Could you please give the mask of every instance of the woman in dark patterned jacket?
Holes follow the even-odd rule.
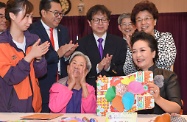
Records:
[[[166,112],[169,113],[179,113],[181,109],[182,104],[181,101],[179,84],[177,79],[177,75],[174,72],[167,70],[159,68],[155,65],[155,61],[157,60],[158,56],[158,51],[157,42],[155,38],[151,35],[141,31],[142,32],[137,32],[133,34],[131,41],[132,49],[132,54],[133,60],[136,65],[139,69],[144,71],[148,71],[148,70],[153,72],[154,79],[154,83],[150,83],[148,84],[149,90],[149,92],[153,95],[155,104],[155,107],[152,109],[139,111],[138,113],[149,114],[162,114]]]
[[[171,33],[167,32],[160,32],[154,29],[155,26],[158,19],[158,15],[159,15],[158,11],[154,3],[153,3],[146,0],[144,1],[142,1],[136,4],[133,9],[131,15],[131,19],[134,24],[135,24],[138,31],[143,31],[150,34],[154,36],[158,43],[158,54],[159,56],[157,62],[156,60],[156,65],[157,67],[165,69],[170,70],[172,65],[174,64],[176,56],[176,52],[177,54],[175,43]],[[131,68],[127,66],[126,69]],[[124,71],[126,70],[125,68]]]
[[[123,69],[125,75],[127,75],[137,71],[137,70],[133,62],[132,57],[132,53],[130,44],[130,40],[132,35],[136,29],[134,24],[132,23],[131,18],[131,14],[129,13],[125,13],[121,14],[118,18],[118,28],[121,32],[123,36],[123,39],[126,41],[127,45],[126,59],[123,67],[124,71]]]

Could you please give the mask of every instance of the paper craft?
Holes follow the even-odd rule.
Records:
[[[52,113],[48,114],[34,114],[26,116],[20,117],[23,119],[25,119],[28,120],[26,119],[33,120],[31,119],[36,120],[50,120],[58,117],[64,115],[62,114],[55,114]]]
[[[105,116],[107,112],[132,112],[145,109],[150,109],[154,107],[154,100],[152,95],[148,92],[149,90],[147,84],[147,83],[152,82],[153,82],[153,73],[150,71],[140,71],[142,72],[138,72],[128,75],[128,76],[108,77],[102,76],[104,77],[98,77],[97,82],[97,115],[101,116]]]

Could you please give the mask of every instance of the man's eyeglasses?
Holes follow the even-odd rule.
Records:
[[[57,16],[63,17],[64,15],[64,13],[62,12],[54,11],[50,11],[49,9],[49,12],[53,13],[55,17],[59,17]]]
[[[148,22],[152,19],[154,18],[150,17],[147,17],[145,18],[140,18],[136,19],[137,24],[138,23],[141,23],[143,21]]]
[[[0,19],[5,19],[5,16],[4,15],[0,13]]]
[[[127,27],[132,27],[134,25],[131,23],[123,23],[119,25],[122,25],[120,26]]]
[[[97,18],[96,19],[92,19],[93,23],[97,24],[101,21],[103,23],[107,23],[108,21],[108,19],[104,18],[101,19]]]

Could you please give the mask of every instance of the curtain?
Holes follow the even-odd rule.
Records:
[[[174,70],[177,75],[178,75],[178,79],[180,84],[181,90],[181,95],[184,102],[184,106],[183,108],[184,112],[184,114],[187,114],[187,104],[186,105],[185,103],[187,103],[187,95],[186,96],[187,90],[187,74],[186,76],[187,70],[187,54],[186,56],[187,50],[187,12],[183,13],[164,13],[159,15],[159,19],[157,25],[157,29],[160,31],[166,31],[171,32],[175,41],[176,46],[177,50],[177,55],[174,66]]]
[[[187,54],[186,56],[187,50],[187,24],[187,12],[182,12],[184,13],[161,13],[159,16],[159,20],[158,18],[156,29],[162,32],[168,32],[172,33],[177,49],[177,55],[174,66],[174,72],[178,75],[178,79],[180,84],[181,90],[181,95],[184,102],[184,108],[183,106],[184,114],[187,114],[187,103],[187,96],[185,95],[187,92],[187,74],[186,76],[187,70]],[[62,25],[66,26],[69,30],[70,35],[70,39],[72,39],[75,43],[77,40],[77,35],[79,39],[88,34],[91,33],[91,28],[90,28],[85,16],[64,16],[61,22]],[[114,34],[120,36],[122,36],[121,32],[118,29],[117,19],[119,15],[112,15],[110,20],[110,24],[108,30],[109,33]],[[33,21],[35,21],[39,19],[40,18],[34,18]]]

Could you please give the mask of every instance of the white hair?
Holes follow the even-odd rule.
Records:
[[[69,64],[70,64],[73,58],[77,56],[82,56],[86,61],[86,68],[88,71],[88,73],[91,69],[92,65],[90,60],[88,56],[79,51],[75,51],[71,56],[69,60]]]

